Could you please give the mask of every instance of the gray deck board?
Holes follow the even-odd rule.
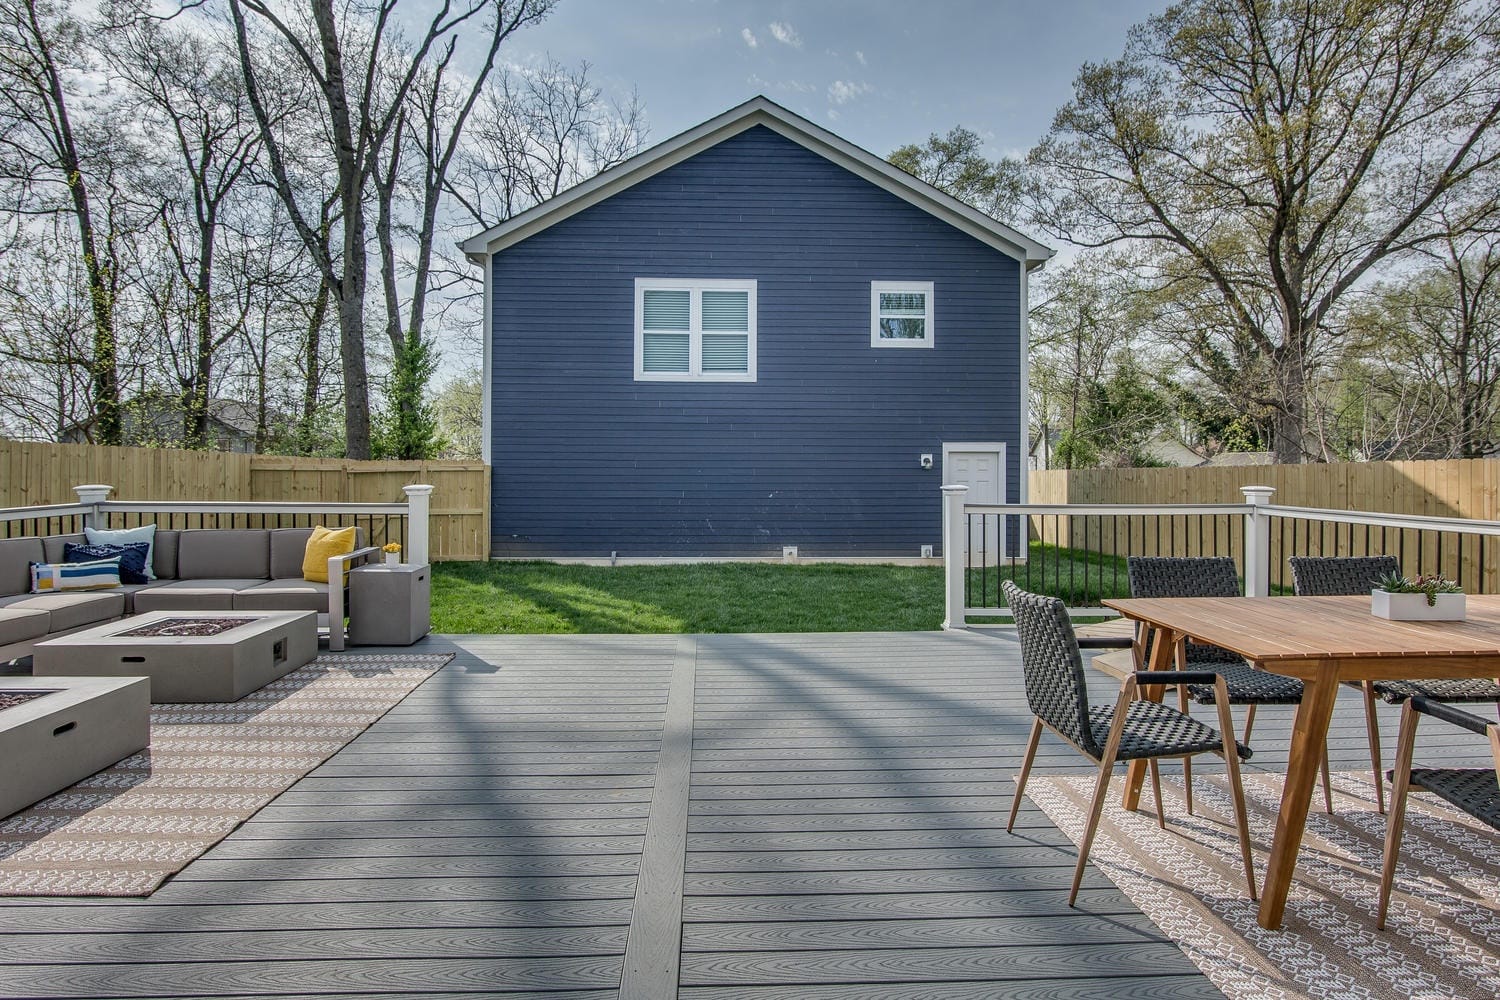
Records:
[[[491,636],[432,638],[425,645],[459,655],[365,733],[148,899],[0,899],[0,996],[149,997],[265,996],[381,1000],[416,993],[439,1000],[482,995],[617,1000],[622,996],[703,1000],[1088,1000],[1219,995],[1116,887],[1090,868],[1076,909],[1065,905],[1074,849],[1038,809],[1023,803],[1014,836],[1003,829],[1028,724],[1014,641],[990,633],[731,636]],[[1368,766],[1362,706],[1354,692],[1341,693],[1330,738],[1334,767],[1361,775]],[[1250,771],[1282,769],[1293,713],[1270,708],[1258,716]],[[1090,769],[1073,750],[1045,739],[1036,774]],[[1437,730],[1422,735],[1428,750],[1479,760],[1473,741]],[[1394,744],[1396,711],[1381,707],[1387,750]],[[1113,681],[1091,675],[1096,701],[1112,698]]]

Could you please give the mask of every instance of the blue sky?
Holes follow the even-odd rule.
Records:
[[[511,39],[507,56],[512,62],[531,63],[547,54],[567,64],[589,60],[593,79],[612,95],[638,90],[648,117],[652,142],[663,140],[760,93],[878,155],[961,124],[983,135],[991,156],[1024,153],[1045,131],[1055,110],[1070,96],[1072,81],[1081,63],[1114,58],[1121,54],[1129,26],[1166,7],[1165,0],[930,0],[923,2],[880,0],[563,0],[547,21]]]

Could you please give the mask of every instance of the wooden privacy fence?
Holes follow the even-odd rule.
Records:
[[[477,462],[432,461],[428,462],[358,461],[159,449],[0,441],[0,508],[76,503],[75,486],[101,482],[115,487],[111,498],[120,501],[194,501],[291,502],[309,505],[343,503],[403,503],[402,486],[423,482],[434,486],[429,526],[431,559],[438,560],[479,560],[489,558],[489,467]]]
[[[1271,503],[1280,506],[1500,521],[1500,460],[1454,460],[1209,468],[1051,470],[1029,473],[1029,504],[1140,504],[1142,515],[1112,517],[1030,516],[1031,537],[1047,544],[1113,555],[1230,555],[1243,564],[1241,521],[1233,516],[1163,516],[1146,509],[1162,505],[1243,503],[1242,487],[1256,485],[1275,487]],[[1437,572],[1490,593],[1500,592],[1500,541],[1392,526],[1353,525],[1326,519],[1278,517],[1270,519],[1270,560],[1272,584],[1290,586],[1286,556],[1397,554],[1407,574]]]

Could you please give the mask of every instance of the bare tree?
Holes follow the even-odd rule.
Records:
[[[416,21],[415,42],[403,47],[397,15],[398,0],[379,0],[369,7],[351,0],[310,0],[311,25],[294,21],[272,0],[229,0],[249,100],[259,123],[272,177],[296,232],[326,277],[337,302],[345,392],[346,449],[350,457],[367,458],[370,454],[370,415],[365,349],[365,297],[368,281],[366,202],[371,176],[405,109],[413,86],[435,52],[488,17],[499,25],[513,20],[517,6],[539,17],[551,4],[545,0],[443,0],[430,8],[430,17]],[[337,259],[322,240],[293,183],[286,151],[262,95],[262,79],[253,56],[247,12],[284,45],[296,69],[312,81],[319,100],[336,175],[342,240]]]
[[[92,428],[96,442],[118,445],[122,436],[117,344],[114,310],[118,288],[113,241],[117,236],[108,213],[100,213],[96,191],[98,162],[86,160],[83,137],[75,121],[75,103],[80,97],[71,79],[86,62],[85,31],[67,4],[56,0],[0,0],[0,173],[17,185],[23,196],[38,195],[42,203],[28,200],[24,212],[64,211],[70,214],[88,287],[92,328],[91,348],[82,362],[88,370],[95,417]]]
[[[1499,157],[1500,79],[1496,49],[1500,12],[1494,4],[1449,0],[1350,4],[1328,0],[1185,0],[1133,31],[1122,60],[1082,68],[1071,99],[1032,155],[1039,214],[1056,233],[1088,246],[1139,240],[1154,248],[1158,281],[1203,306],[1187,360],[1220,384],[1248,364],[1257,369],[1247,383],[1260,385],[1256,404],[1270,409],[1278,462],[1321,456],[1309,428],[1309,383],[1339,306],[1354,286],[1384,263],[1445,239],[1450,226],[1432,210],[1453,192],[1473,189],[1475,218],[1491,214],[1500,196],[1492,171]]]
[[[176,161],[153,170],[145,185],[154,189],[158,224],[175,276],[187,298],[186,309],[177,309],[186,328],[181,349],[173,349],[184,424],[182,440],[189,448],[206,444],[215,355],[237,335],[236,322],[215,323],[215,258],[222,238],[221,221],[226,205],[259,156],[260,134],[245,102],[238,64],[227,61],[213,41],[192,30],[170,30],[158,19],[139,18],[110,34],[105,49],[114,73],[125,82],[142,124],[171,138]]]

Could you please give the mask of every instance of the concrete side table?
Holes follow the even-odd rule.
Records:
[[[348,642],[355,645],[411,645],[430,632],[431,567],[427,564],[378,565],[359,566],[350,572],[350,622]]]

